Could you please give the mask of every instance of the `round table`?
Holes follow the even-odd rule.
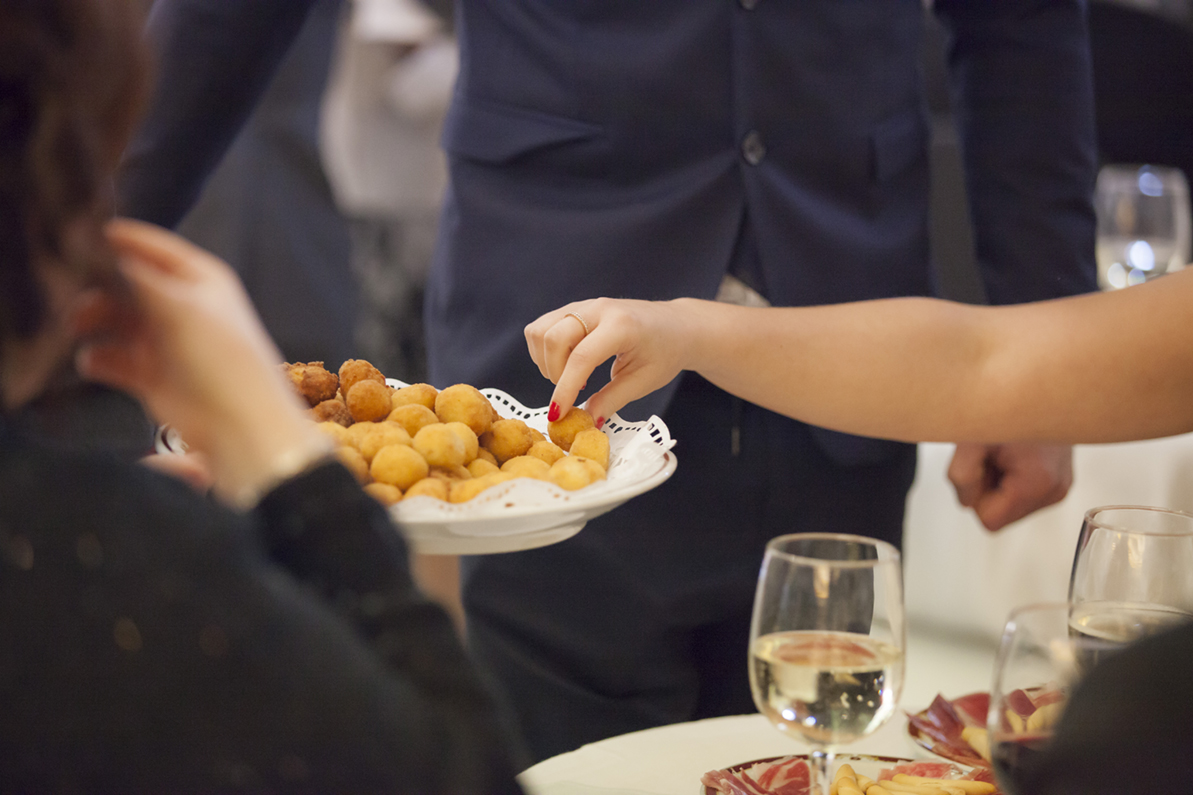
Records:
[[[702,792],[700,781],[705,772],[750,760],[808,751],[805,745],[782,734],[758,714],[724,717],[671,725],[613,737],[543,761],[523,772],[518,780],[530,795],[697,795]],[[927,756],[906,734],[907,720],[901,711],[873,735],[841,750],[846,752],[914,758]]]

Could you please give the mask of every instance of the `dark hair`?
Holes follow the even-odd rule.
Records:
[[[83,273],[93,272],[107,258],[101,225],[110,213],[110,179],[145,93],[145,57],[140,41],[140,8],[129,0],[0,0],[0,341],[36,334],[45,318],[44,302],[34,265],[47,256]],[[82,220],[83,241],[73,246],[67,239],[67,226]]]

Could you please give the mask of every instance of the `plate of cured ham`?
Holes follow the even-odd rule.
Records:
[[[986,730],[990,698],[987,692],[976,692],[950,700],[938,694],[927,709],[915,714],[909,714],[908,732],[911,738],[917,745],[938,756],[969,767],[990,768],[989,745]]]
[[[966,769],[950,762],[918,761],[902,758],[854,754],[839,754],[835,758],[830,774],[836,781],[847,772],[853,777],[856,790],[864,793],[874,786],[883,787],[875,792],[906,793],[909,787],[925,787],[946,792],[953,787],[970,795],[998,795],[999,791],[989,768]],[[701,780],[703,795],[812,795],[806,754],[749,761],[706,773]]]

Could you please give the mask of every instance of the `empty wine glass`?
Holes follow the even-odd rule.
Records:
[[[903,686],[905,638],[900,553],[890,544],[861,536],[813,533],[781,536],[768,542],[758,582],[751,627],[749,677],[756,706],[778,729],[810,744],[811,791],[829,793],[828,769],[838,748],[876,731],[894,712]]]
[[[1106,165],[1099,171],[1095,193],[1095,206],[1097,217],[1097,235],[1096,252],[1099,282],[1103,289],[1115,289],[1134,285],[1184,266],[1190,255],[1190,211],[1188,183],[1182,171],[1175,168],[1144,165]]]
[[[988,716],[988,727],[992,764],[1001,789],[1008,795],[1020,795],[1025,791],[1024,782],[1030,779],[1038,756],[1049,743],[1072,690],[1087,669],[1087,663],[1114,645],[1099,638],[1070,632],[1071,606],[1065,602],[1026,606],[1013,611],[1006,625],[996,660]]]
[[[1073,604],[1072,629],[1120,645],[1157,632],[1193,617],[1193,516],[1179,511],[1143,506],[1106,506],[1092,509],[1086,513],[1077,545],[1069,590],[1069,601]]]

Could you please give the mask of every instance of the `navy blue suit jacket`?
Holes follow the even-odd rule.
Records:
[[[453,170],[440,242],[428,289],[427,317],[431,381],[499,386],[532,405],[545,402],[551,391],[526,353],[522,326],[563,302],[602,295],[656,299],[713,296],[744,229],[757,249],[762,287],[775,305],[801,305],[933,292],[927,232],[928,131],[919,68],[919,42],[924,12],[918,0],[462,0],[455,18],[463,55],[459,84],[443,137]],[[999,303],[1039,299],[1093,289],[1094,216],[1090,202],[1096,155],[1084,0],[936,0],[935,10],[951,30],[950,70],[964,152],[979,260],[990,299]],[[182,205],[277,58],[302,0],[158,0],[158,31],[173,29],[155,109],[133,151],[124,191],[142,205]],[[174,165],[164,177],[145,167],[147,151]],[[660,413],[667,391],[644,400],[639,412]]]
[[[456,22],[465,58],[444,137],[453,172],[440,250],[432,272],[427,311],[433,380],[500,385],[536,403],[550,391],[525,353],[522,325],[563,302],[601,295],[655,299],[715,295],[745,215],[758,250],[766,295],[777,305],[803,305],[932,292],[927,233],[928,137],[918,53],[923,14],[919,0],[760,0],[755,4],[716,0],[526,0],[461,3]],[[978,253],[990,298],[997,303],[1039,299],[1092,289],[1094,218],[1089,200],[1096,168],[1090,73],[1083,4],[1077,0],[940,0],[935,7],[953,34],[951,63],[976,229]],[[753,131],[764,150],[743,151]],[[659,411],[665,395],[646,401],[645,411]]]

